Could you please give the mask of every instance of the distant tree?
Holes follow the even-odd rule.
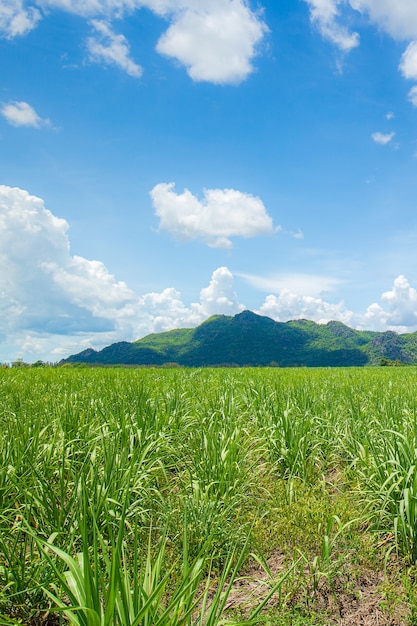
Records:
[[[391,366],[398,367],[405,366],[405,363],[399,360],[391,360],[387,358],[381,358],[379,362],[379,365],[382,366]]]
[[[11,365],[14,368],[16,368],[21,367],[19,368],[25,367],[29,367],[29,364],[25,362],[24,362],[22,358],[19,358],[14,361],[13,361]]]

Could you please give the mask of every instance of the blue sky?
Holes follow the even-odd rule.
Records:
[[[120,0],[2,0],[0,12],[0,362],[18,358],[55,361],[90,346],[99,349],[115,341],[136,339],[149,333],[197,325],[214,313],[234,314],[246,308],[280,321],[305,317],[323,323],[335,318],[353,327],[404,332],[417,330],[417,3],[412,0]]]

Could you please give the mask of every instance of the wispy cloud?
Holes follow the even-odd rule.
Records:
[[[134,62],[130,56],[130,47],[124,35],[120,34],[115,34],[112,30],[110,25],[104,21],[100,20],[92,20],[91,23],[96,33],[86,41],[90,60],[94,62],[115,66],[124,71],[129,75],[135,78],[139,78],[142,74],[142,70],[141,66]]]
[[[409,100],[415,108],[416,106],[417,108],[417,85],[414,85],[409,91],[408,96]]]
[[[417,80],[417,41],[412,41],[408,46],[401,58],[399,68],[401,72],[405,78],[410,79]]]
[[[339,20],[340,13],[338,7],[339,3],[338,0],[304,0],[310,6],[310,15],[312,23],[316,25],[322,36],[330,41],[344,52],[348,52],[359,45],[359,34],[355,32],[350,32]]]
[[[23,0],[8,0],[0,2],[0,35],[8,39],[12,39],[16,37],[25,35],[36,27],[41,18],[41,14],[39,10],[33,6],[26,8],[23,5]]]
[[[316,26],[323,37],[331,42],[340,50],[348,52],[360,44],[359,33],[349,31],[349,12],[353,14],[358,12],[364,16],[379,29],[383,31],[396,40],[409,42],[402,56],[398,68],[404,78],[411,80],[417,80],[417,3],[413,0],[392,1],[388,0],[304,0],[309,7],[311,22]],[[409,98],[413,105],[416,106],[417,98],[414,88],[409,93]],[[390,120],[395,116],[389,112],[385,119]]]
[[[373,141],[378,144],[383,145],[385,145],[391,142],[395,135],[395,132],[386,133],[378,132],[374,132],[371,136]]]
[[[266,276],[243,273],[236,273],[236,275],[243,279],[253,287],[259,290],[276,294],[283,290],[287,290],[302,295],[316,296],[324,294],[333,290],[341,281],[332,277],[321,275],[315,275],[303,273],[286,273],[267,275]]]

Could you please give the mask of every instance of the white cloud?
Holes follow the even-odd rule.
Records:
[[[417,5],[414,0],[350,0],[351,7],[362,13],[367,14],[372,22],[396,39],[403,40],[412,39],[417,37]]]
[[[190,77],[196,81],[206,81],[220,84],[241,83],[253,70],[252,61],[256,52],[256,47],[266,32],[266,26],[256,14],[252,12],[242,0],[207,1],[204,5],[189,2],[185,10],[176,14],[171,25],[158,42],[157,51],[179,61],[185,66]]]
[[[6,330],[18,332],[26,329],[52,333],[66,334],[85,329],[109,330],[114,327],[114,320],[103,311],[110,298],[116,307],[120,302],[116,296],[123,289],[126,303],[132,295],[122,283],[117,283],[101,264],[76,257],[71,257],[67,233],[68,225],[66,221],[55,216],[45,208],[43,201],[18,188],[0,187],[0,334]],[[95,296],[102,305],[100,310],[95,302]]]
[[[209,285],[201,290],[199,301],[188,306],[182,302],[180,293],[173,288],[167,288],[160,293],[136,294],[122,281],[117,281],[102,262],[71,255],[67,221],[55,216],[46,209],[42,200],[19,188],[0,186],[0,339],[3,355],[8,348],[13,358],[26,355],[53,360],[90,346],[101,347],[120,340],[133,340],[146,334],[181,327],[194,327],[215,313],[234,314],[243,309],[233,288],[233,277],[229,270],[223,267],[214,271]]]
[[[359,45],[359,36],[357,32],[350,33],[348,29],[343,26],[338,19],[340,15],[339,8],[341,4],[341,0],[304,0],[310,6],[310,15],[312,23],[316,25],[323,37],[330,41],[343,51],[347,52]]]
[[[220,267],[213,272],[208,286],[201,289],[198,301],[187,305],[173,286],[158,293],[136,294],[122,281],[117,281],[102,262],[71,255],[67,222],[46,209],[42,200],[18,188],[0,186],[0,339],[2,359],[12,360],[20,355],[27,360],[57,360],[91,346],[98,349],[117,341],[130,341],[151,333],[183,327],[195,327],[213,314],[233,315],[245,309],[233,286],[234,276],[227,267]],[[335,319],[353,327],[380,330],[394,329],[400,332],[417,330],[417,291],[403,275],[396,278],[391,289],[381,295],[380,303],[372,303],[363,314],[354,314],[342,302],[330,303],[318,294],[334,286],[335,281],[322,277],[291,275],[256,285],[262,289],[273,288],[274,294],[269,293],[257,312],[279,321],[306,318],[322,323]]]
[[[417,84],[410,89],[410,90],[408,94],[409,101],[411,102],[414,107],[417,107]]]
[[[364,328],[372,328],[376,330],[385,330],[390,329],[399,332],[409,332],[417,330],[417,290],[411,286],[406,278],[402,274],[395,279],[391,290],[383,293],[381,297],[382,306],[378,303],[374,303],[369,305],[364,315],[359,320],[358,326]]]
[[[368,329],[376,331],[384,331],[388,329],[389,313],[382,308],[380,304],[374,303],[367,307],[366,312],[357,320],[356,327],[364,330]]]
[[[240,83],[253,71],[253,62],[259,45],[268,29],[260,13],[252,10],[246,0],[207,0],[203,2],[195,0],[31,0],[2,0],[0,7],[0,34],[8,38],[26,34],[37,25],[42,16],[41,9],[46,12],[59,9],[106,23],[114,40],[90,42],[99,59],[115,63],[136,77],[142,69],[130,59],[128,44],[123,35],[113,35],[111,24],[112,20],[141,9],[146,8],[169,22],[168,28],[157,43],[157,49],[160,53],[175,59],[185,67],[193,80],[224,84]],[[396,39],[411,42],[401,62],[401,71],[414,76],[416,71],[413,48],[417,39],[417,3],[412,0],[315,0],[304,0],[310,9],[311,20],[317,27],[321,34],[341,50],[347,52],[359,45],[359,34],[349,28],[349,10],[361,13],[375,25]]]
[[[311,21],[317,25],[322,35],[330,40],[341,49],[347,51],[359,44],[359,34],[351,33],[342,23],[341,8],[349,9],[349,7],[365,16],[374,24],[395,39],[404,41],[417,39],[417,3],[413,0],[303,0],[310,6]],[[412,41],[403,58],[402,63],[410,61],[414,67],[413,54],[414,43]]]
[[[204,190],[202,202],[187,189],[181,194],[177,194],[174,190],[174,183],[160,183],[154,187],[150,193],[156,214],[160,221],[159,228],[168,231],[180,240],[184,241],[198,239],[203,239],[210,247],[228,248],[233,246],[230,237],[237,236],[248,238],[273,233],[274,229],[271,217],[267,213],[265,207],[259,198],[233,189],[220,189]]]
[[[268,30],[259,12],[252,11],[245,0],[208,0],[204,2],[193,0],[33,0],[33,4],[49,12],[56,8],[90,19],[98,34],[86,40],[90,59],[103,63],[116,65],[133,77],[141,76],[142,68],[130,58],[129,45],[124,35],[113,33],[112,21],[145,7],[169,22],[168,28],[156,44],[157,52],[174,59],[184,66],[193,80],[211,82],[217,84],[239,84],[253,71],[253,60],[257,53],[257,47]],[[23,9],[23,0],[3,0],[0,7],[0,33],[9,38],[24,34],[36,26],[41,17],[40,11],[33,6]]]
[[[3,0],[0,4],[0,35],[8,39],[12,39],[18,36],[22,36],[34,29],[41,18],[39,10],[32,6],[25,9],[23,5],[23,0]]]
[[[44,125],[50,125],[49,120],[43,119],[39,116],[31,105],[23,101],[16,101],[2,106],[0,113],[6,119],[8,123],[16,127],[23,126],[28,127],[39,128]]]
[[[87,46],[90,60],[107,65],[113,65],[118,67],[132,77],[139,78],[142,74],[142,68],[131,59],[129,45],[124,35],[117,35],[112,32],[110,25],[103,21],[99,20],[92,20],[91,23],[97,34],[87,39]]]
[[[159,293],[149,293],[140,297],[135,311],[136,321],[135,333],[137,337],[143,336],[151,332],[162,332],[176,328],[189,327],[195,327],[214,314],[222,314],[233,315],[243,310],[244,306],[239,303],[237,295],[233,288],[233,275],[227,267],[220,267],[213,272],[209,285],[200,291],[200,301],[186,306],[181,299],[181,295],[175,288],[168,288]]]
[[[311,21],[318,26],[322,36],[330,40],[341,50],[348,51],[359,44],[359,34],[351,33],[342,23],[341,8],[350,9],[360,13],[364,16],[379,29],[383,31],[396,40],[409,42],[407,47],[401,58],[399,69],[403,76],[408,79],[417,80],[417,2],[413,0],[303,0],[309,5]],[[410,100],[415,107],[417,100],[416,89],[412,88],[408,95]],[[387,114],[387,119],[393,119],[393,113]]]
[[[417,331],[417,290],[411,286],[406,278],[401,275],[395,279],[391,290],[383,293],[379,303],[373,303],[369,305],[364,313],[355,313],[347,308],[343,302],[332,304],[321,298],[299,293],[295,284],[291,288],[285,287],[276,295],[268,295],[258,312],[278,321],[284,321],[303,318],[323,323],[333,320],[340,321],[354,328],[380,331],[393,330],[399,333],[412,332]]]
[[[400,71],[406,79],[417,80],[417,41],[412,41],[408,46],[405,52],[403,53],[399,67]],[[417,107],[417,85],[414,85],[409,91],[408,98],[414,107]]]
[[[335,304],[331,304],[322,299],[311,296],[300,295],[284,287],[278,295],[268,295],[259,310],[258,313],[279,321],[283,322],[295,319],[307,319],[315,321],[318,323],[326,323],[333,320],[342,322],[348,325],[352,324],[354,319],[354,315],[352,311],[347,310],[343,302]]]
[[[415,327],[417,323],[417,292],[415,288],[411,287],[407,279],[402,275],[395,279],[392,290],[382,294],[381,299],[388,307],[389,311],[389,324],[397,326],[411,327]]]
[[[237,293],[233,290],[233,275],[227,267],[221,267],[213,272],[209,286],[201,290],[200,295],[200,310],[203,316],[209,316],[215,314],[220,314],[233,315],[244,310],[244,305],[240,304]]]
[[[417,79],[417,41],[412,41],[408,46],[401,58],[399,68],[404,77],[408,79]]]
[[[376,132],[371,135],[371,136],[374,142],[379,144],[381,145],[385,145],[391,142],[395,135],[395,133],[394,132],[386,133]]]
[[[113,276],[108,271],[101,261],[91,261],[76,255],[67,259],[64,265],[51,261],[40,262],[39,268],[51,276],[54,282],[73,304],[88,309],[95,317],[110,317],[110,313],[115,313],[120,306],[124,306],[134,299],[134,295],[124,282],[116,282]]]

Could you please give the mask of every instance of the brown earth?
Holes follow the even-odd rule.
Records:
[[[293,580],[287,585],[280,599],[277,592],[267,603],[264,610],[280,610],[280,600],[283,611],[296,607],[304,607],[312,612],[321,614],[317,625],[358,626],[406,626],[409,622],[409,611],[405,605],[397,603],[395,607],[390,606],[383,588],[386,581],[383,573],[371,571],[363,571],[351,579],[349,575],[349,567],[344,566],[344,571],[332,577],[331,584],[323,575],[314,588],[311,575],[306,572],[297,586]],[[266,597],[274,581],[284,574],[286,568],[283,555],[277,554],[266,560],[273,580],[258,563],[253,563],[248,569],[245,576],[236,581],[228,600],[226,609],[245,616]],[[302,584],[302,579],[310,582]],[[273,626],[272,620],[269,626]]]

